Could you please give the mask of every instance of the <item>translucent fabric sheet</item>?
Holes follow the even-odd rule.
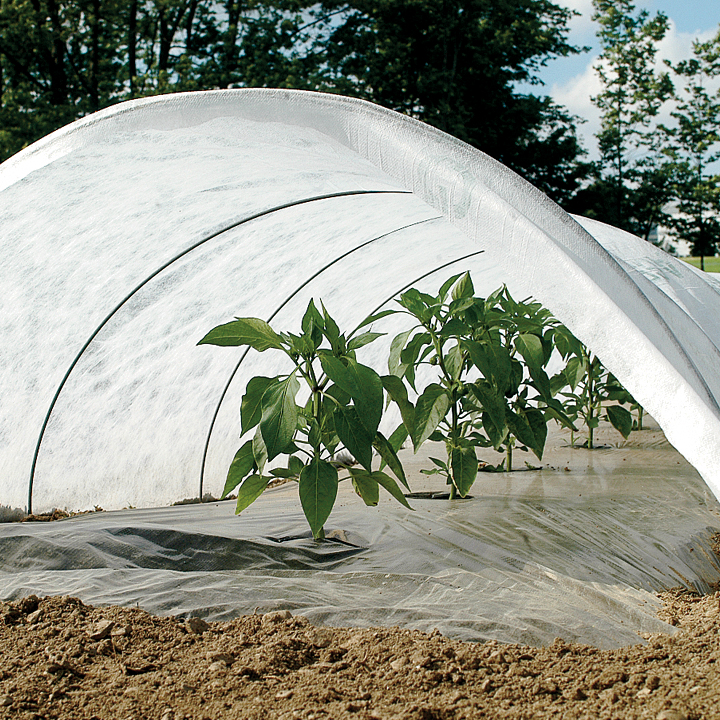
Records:
[[[208,329],[237,315],[270,318],[283,330],[297,325],[309,297],[322,298],[343,326],[348,328],[412,283],[433,290],[452,272],[471,269],[479,292],[489,292],[505,281],[516,294],[535,296],[573,330],[659,421],[670,440],[699,471],[715,495],[720,495],[720,413],[718,406],[718,285],[634,239],[594,223],[584,228],[511,171],[476,150],[419,122],[358,100],[297,91],[237,90],[163,96],[118,105],[79,121],[33,145],[0,166],[0,252],[1,312],[0,505],[33,509],[150,506],[220,490],[237,445],[237,411],[246,381],[255,374],[270,374],[279,368],[272,356],[195,346]],[[379,365],[386,345],[370,347],[363,360]],[[395,320],[376,328],[391,333],[401,329]]]

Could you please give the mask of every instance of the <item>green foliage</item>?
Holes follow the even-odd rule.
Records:
[[[642,408],[612,374],[605,369],[598,357],[588,351],[584,345],[577,343],[568,354],[566,368],[552,379],[554,387],[567,388],[560,393],[565,399],[564,406],[567,413],[573,420],[582,419],[588,432],[583,446],[589,449],[594,449],[594,433],[601,419],[608,420],[626,439],[633,429],[642,429]],[[630,409],[638,411],[638,420],[634,421],[631,412],[622,405],[630,403]]]
[[[452,276],[434,296],[409,288],[397,301],[400,308],[382,312],[368,318],[346,337],[322,305],[322,313],[311,300],[303,317],[300,334],[278,333],[259,318],[240,318],[212,329],[199,343],[223,346],[248,346],[259,352],[280,351],[292,362],[292,371],[275,377],[256,376],[247,383],[240,410],[242,436],[255,431],[239,448],[230,466],[222,497],[236,490],[238,514],[256,500],[274,477],[297,481],[301,504],[315,539],[324,537],[324,525],[334,505],[340,480],[349,479],[356,492],[368,506],[378,505],[381,486],[400,503],[409,507],[400,485],[409,488],[397,451],[409,437],[416,452],[426,440],[445,442],[445,459],[431,458],[434,468],[421,472],[445,476],[452,497],[465,497],[475,482],[479,467],[477,449],[492,447],[506,456],[494,470],[512,470],[513,448],[529,450],[542,460],[550,420],[555,420],[575,431],[574,421],[581,418],[588,429],[587,447],[593,448],[593,434],[601,419],[606,419],[625,436],[642,425],[642,408],[588,350],[538,302],[517,302],[503,286],[485,298],[477,297],[469,273]],[[359,331],[388,314],[409,314],[414,324],[391,341],[388,362],[389,374],[381,377],[373,369],[358,362],[355,350],[381,337],[381,333]],[[388,439],[378,430],[384,408],[391,401],[398,407],[402,421]],[[435,379],[417,391],[418,371],[430,367]],[[563,359],[563,369],[551,378],[546,369],[553,354]],[[283,455],[286,461],[268,470],[266,465]],[[337,459],[344,450],[353,457],[349,463]],[[301,405],[297,400],[303,386],[308,401]],[[373,451],[380,457],[380,468],[373,468]],[[414,405],[409,394],[418,395]],[[631,410],[639,412],[635,422]]]
[[[410,288],[397,300],[402,309],[397,311],[411,316],[417,324],[393,339],[388,366],[391,374],[382,379],[387,392],[399,408],[408,434],[416,451],[426,439],[445,442],[446,460],[433,459],[435,468],[425,474],[442,474],[450,486],[451,497],[467,495],[479,471],[476,448],[491,447],[506,453],[505,469],[512,469],[512,451],[516,443],[542,459],[547,433],[547,423],[552,417],[571,425],[561,404],[554,396],[545,369],[558,337],[568,346],[572,337],[538,302],[516,302],[504,286],[486,298],[477,298],[468,273],[448,279],[435,297]],[[415,391],[417,370],[426,364],[437,369],[437,380],[424,387],[413,408],[401,378]]]
[[[377,333],[344,336],[324,307],[321,314],[311,299],[302,321],[300,334],[277,333],[263,320],[256,318],[237,318],[210,331],[199,343],[233,347],[248,346],[260,352],[271,350],[283,352],[291,361],[293,368],[288,374],[274,377],[255,376],[248,382],[241,404],[241,428],[243,436],[255,429],[254,435],[241,446],[231,464],[222,497],[237,489],[237,514],[259,497],[273,477],[291,479],[298,482],[301,504],[315,539],[324,537],[323,527],[333,507],[340,481],[350,478],[356,491],[368,505],[377,505],[380,486],[405,506],[410,507],[395,479],[383,471],[372,469],[373,448],[401,483],[407,487],[405,476],[396,452],[405,435],[395,435],[391,442],[378,431],[385,401],[383,382],[375,371],[357,361],[356,350],[381,336]],[[362,467],[348,467],[334,458],[346,449]],[[268,470],[266,464],[281,456],[287,457],[284,465]],[[298,404],[298,396],[303,385],[309,397],[304,405]],[[376,316],[363,322],[358,330],[374,320]],[[344,478],[339,475],[345,469],[348,473]]]
[[[720,257],[715,256],[710,258],[696,257],[685,257],[680,259],[683,261],[699,269],[709,272],[720,273]]]

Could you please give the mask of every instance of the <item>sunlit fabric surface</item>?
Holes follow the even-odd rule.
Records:
[[[638,239],[597,223],[582,220],[584,228],[530,185],[487,156],[428,126],[361,101],[297,91],[237,90],[164,96],[117,105],[60,130],[0,166],[1,387],[0,428],[1,505],[27,507],[29,483],[33,481],[33,509],[162,505],[203,491],[219,494],[238,441],[238,409],[246,381],[256,374],[271,375],[283,368],[278,356],[195,345],[210,328],[235,316],[263,316],[280,329],[296,328],[309,297],[321,298],[343,328],[350,328],[410,284],[432,291],[452,273],[470,269],[480,295],[505,282],[517,296],[535,296],[584,341],[660,423],[670,441],[698,470],[715,495],[720,497],[720,363],[720,292],[718,284]],[[363,359],[380,367],[388,342],[367,347]],[[395,334],[403,321],[397,317],[375,329]]]

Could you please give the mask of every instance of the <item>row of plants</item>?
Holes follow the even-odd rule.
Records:
[[[260,318],[240,318],[212,329],[199,344],[249,346],[259,352],[280,351],[289,359],[289,372],[274,377],[256,376],[248,382],[240,407],[241,437],[248,437],[231,462],[222,497],[237,491],[237,514],[254,502],[274,478],[296,480],[302,507],[315,539],[324,538],[324,525],[335,503],[339,482],[349,480],[366,505],[377,505],[381,487],[409,509],[405,492],[410,490],[397,452],[409,438],[416,452],[426,440],[445,443],[445,458],[431,458],[434,467],[423,472],[444,476],[452,497],[466,497],[479,472],[478,450],[489,447],[504,454],[503,462],[489,469],[512,471],[514,448],[531,451],[542,460],[550,421],[557,421],[570,430],[572,443],[580,419],[588,430],[584,446],[594,448],[594,431],[601,419],[606,419],[626,438],[633,428],[632,409],[638,412],[636,427],[642,425],[642,409],[582,343],[536,301],[515,301],[504,286],[485,298],[476,296],[469,272],[449,278],[434,296],[412,289],[401,294],[394,308],[371,315],[349,334],[343,334],[324,306],[309,302],[299,333],[277,332]],[[383,335],[370,329],[378,320],[398,313],[411,317],[410,327],[392,339],[385,376],[357,360],[357,351]],[[397,406],[402,421],[388,437],[379,430],[382,417],[391,403]],[[418,373],[425,377],[429,368],[433,381],[419,388]],[[548,365],[561,360],[561,371],[549,376]]]

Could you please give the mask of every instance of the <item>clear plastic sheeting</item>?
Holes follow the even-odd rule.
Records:
[[[553,203],[506,168],[476,150],[417,121],[358,100],[298,91],[237,90],[162,96],[113,106],[56,132],[0,165],[0,253],[1,311],[0,505],[33,509],[153,506],[208,492],[218,495],[237,445],[237,412],[245,384],[252,375],[274,373],[280,367],[271,355],[195,346],[208,329],[235,316],[261,316],[285,330],[297,325],[309,297],[322,298],[343,327],[349,328],[410,284],[434,290],[451,272],[471,269],[478,292],[489,292],[504,281],[519,296],[534,295],[581,338],[659,422],[670,440],[699,471],[715,495],[720,495],[720,413],[718,406],[718,284],[633,239],[599,225],[585,223],[596,239]],[[380,366],[384,345],[370,345],[363,360]],[[397,332],[397,319],[375,329]]]
[[[710,545],[720,525],[720,506],[694,470],[651,431],[641,431],[633,442],[590,452],[561,445],[550,450],[544,470],[480,474],[469,500],[413,500],[411,513],[384,494],[377,508],[364,507],[345,482],[326,527],[330,541],[318,544],[311,539],[293,483],[268,491],[238,518],[232,502],[91,514],[51,523],[7,524],[0,526],[0,598],[9,599],[35,594],[71,594],[93,604],[138,605],[155,613],[225,620],[246,612],[288,609],[317,623],[345,626],[398,626],[439,631],[456,639],[548,644],[556,637],[606,648],[641,642],[640,632],[674,632],[656,617],[659,590],[681,585],[704,593],[720,578],[720,564]],[[425,448],[420,458],[405,450],[408,468],[414,478],[435,449]],[[424,487],[438,489],[438,479],[427,479]]]

